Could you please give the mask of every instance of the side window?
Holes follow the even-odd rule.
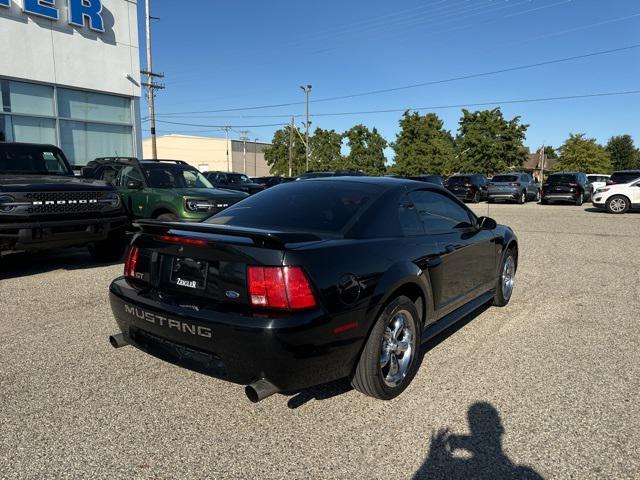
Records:
[[[401,198],[398,211],[398,216],[402,232],[406,236],[410,236],[421,235],[425,233],[423,224],[419,216],[414,204],[408,196],[405,196]]]
[[[467,210],[448,197],[438,192],[425,190],[411,192],[409,195],[415,206],[419,215],[422,220],[427,233],[446,231],[455,228],[467,227],[471,225],[471,216]]]
[[[127,188],[128,182],[143,182],[142,175],[140,171],[136,167],[132,166],[128,166],[123,168],[120,173],[120,177],[118,182],[117,182],[120,187]]]
[[[115,184],[116,180],[118,176],[119,170],[117,167],[109,166],[104,166],[97,176],[100,179],[111,184]]]
[[[217,183],[222,184],[227,184],[227,176],[224,174],[218,174],[216,180]]]

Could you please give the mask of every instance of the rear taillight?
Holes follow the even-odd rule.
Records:
[[[139,248],[135,246],[131,246],[128,251],[127,256],[125,263],[124,270],[124,275],[129,278],[135,278],[135,274],[137,266],[139,255]]]
[[[248,266],[247,271],[248,288],[251,305],[255,307],[274,309],[295,310],[310,308],[316,306],[316,301],[307,277],[301,267],[270,267]]]

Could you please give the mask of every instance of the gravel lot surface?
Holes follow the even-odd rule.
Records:
[[[341,382],[308,390],[293,396],[275,395],[254,406],[245,398],[241,387],[176,367],[131,348],[113,350],[106,337],[117,330],[106,299],[109,281],[121,273],[122,265],[96,266],[82,250],[46,255],[6,258],[0,276],[0,478],[470,478],[638,479],[640,471],[640,213],[615,216],[590,210],[590,206],[478,205],[473,209],[512,226],[519,236],[521,253],[516,290],[508,308],[489,308],[426,345],[422,367],[408,391],[392,402],[379,402],[360,395]]]

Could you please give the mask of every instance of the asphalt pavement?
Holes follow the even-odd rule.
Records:
[[[117,330],[107,302],[108,283],[122,272],[122,264],[98,265],[82,250],[35,256],[20,255],[5,259],[0,277],[0,478],[368,478],[474,478],[640,479],[640,214],[608,215],[585,206],[491,205],[473,205],[476,212],[513,226],[519,238],[521,255],[515,291],[509,307],[485,309],[426,345],[422,365],[411,386],[398,399],[388,402],[375,401],[353,391],[345,380],[287,396],[277,394],[254,406],[244,396],[242,387],[195,373],[158,360],[130,347],[114,351],[106,337]]]

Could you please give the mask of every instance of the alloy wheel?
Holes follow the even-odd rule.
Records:
[[[380,367],[384,382],[389,387],[396,387],[401,384],[408,372],[416,349],[415,342],[416,335],[412,328],[415,322],[408,320],[413,317],[407,310],[401,310],[394,315],[387,324],[382,339],[382,346],[380,358]]]
[[[619,213],[623,212],[626,208],[626,202],[624,199],[620,198],[615,198],[610,201],[610,210],[614,212],[615,213]]]
[[[505,300],[509,300],[512,294],[515,282],[515,262],[513,256],[509,255],[505,261],[501,277],[502,291],[503,297]]]

